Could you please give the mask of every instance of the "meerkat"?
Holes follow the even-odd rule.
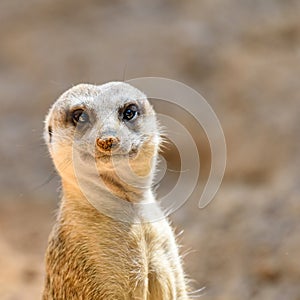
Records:
[[[53,104],[46,118],[44,137],[55,166],[61,178],[62,190],[62,198],[54,227],[50,235],[46,255],[46,273],[43,300],[82,299],[102,300],[131,299],[149,300],[188,299],[188,289],[174,233],[167,219],[163,217],[152,221],[151,209],[156,217],[161,211],[152,192],[152,183],[156,168],[159,148],[161,141],[160,129],[154,110],[143,93],[129,84],[122,82],[110,82],[102,85],[80,84],[68,90]]]

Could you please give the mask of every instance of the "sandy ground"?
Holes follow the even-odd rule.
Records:
[[[53,168],[42,138],[43,120],[51,103],[66,89],[79,82],[101,83],[112,80],[120,80],[142,76],[155,76],[171,78],[185,83],[197,90],[207,99],[219,117],[226,137],[228,152],[227,167],[222,186],[213,202],[203,210],[197,208],[201,187],[196,191],[188,202],[171,216],[179,231],[184,230],[181,238],[186,268],[196,288],[206,287],[200,299],[209,300],[255,299],[260,300],[300,300],[299,280],[300,276],[300,204],[299,200],[300,146],[299,132],[300,98],[299,80],[300,76],[300,1],[262,1],[207,0],[199,1],[85,1],[31,0],[24,2],[3,0],[0,4],[0,102],[0,161],[1,165],[0,182],[0,300],[40,299],[43,282],[43,257],[59,197],[59,181],[56,176],[49,182]],[[209,148],[203,133],[198,128],[194,133],[199,148],[204,172],[201,176],[202,186],[209,167]],[[174,110],[172,114],[193,130],[193,122],[181,112]],[[170,152],[167,157],[171,161],[175,159]]]

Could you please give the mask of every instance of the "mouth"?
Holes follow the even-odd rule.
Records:
[[[87,163],[92,163],[97,162],[106,164],[119,162],[123,160],[128,160],[135,159],[139,152],[138,147],[134,147],[129,150],[129,151],[125,152],[117,151],[119,152],[113,151],[114,152],[108,151],[104,152],[98,151],[96,148],[94,152],[90,151],[79,151],[79,156],[82,162]]]
[[[128,152],[123,152],[125,153],[118,152],[120,153],[112,152],[105,152],[105,153],[97,151],[95,154],[95,159],[96,159],[107,162],[105,161],[115,160],[113,159],[119,160],[127,158],[135,158],[138,153],[138,149],[132,149]]]

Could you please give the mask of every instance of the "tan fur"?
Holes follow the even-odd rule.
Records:
[[[63,196],[55,225],[50,236],[46,257],[46,276],[43,300],[83,300],[87,299],[104,300],[130,299],[141,300],[169,300],[173,299],[184,300],[188,299],[186,284],[180,258],[173,231],[166,219],[153,222],[144,222],[140,219],[138,223],[124,222],[110,217],[97,210],[87,199],[77,180],[71,155],[72,149],[71,145],[54,134],[65,134],[57,110],[52,108],[46,122],[46,129],[50,124],[53,128],[53,141],[48,143],[54,163],[62,178]],[[133,187],[119,180],[113,169],[102,174],[100,169],[100,174],[105,184],[113,194],[130,203],[147,201],[147,195],[152,195],[151,190]],[[130,160],[131,169],[140,176],[147,176],[152,173],[153,159],[156,155],[157,147],[150,141],[145,142],[136,156]],[[106,194],[100,196],[105,200]]]
[[[152,141],[148,141],[144,143],[136,157],[130,161],[130,166],[133,172],[137,175],[143,177],[148,176],[149,174],[152,170],[152,162],[153,158],[155,155],[155,146],[150,142]]]

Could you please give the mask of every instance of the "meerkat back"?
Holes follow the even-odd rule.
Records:
[[[143,93],[128,84],[121,82],[112,82],[98,86],[83,84],[74,87],[64,93],[52,106],[46,118],[44,136],[54,164],[61,178],[62,190],[62,197],[55,225],[49,238],[46,256],[46,275],[43,300],[80,299],[147,299],[151,300],[188,299],[186,282],[173,231],[157,205],[151,188],[155,171],[160,141],[160,131],[154,110]],[[159,220],[154,220],[154,216],[160,215]],[[148,212],[155,211],[153,215]]]

